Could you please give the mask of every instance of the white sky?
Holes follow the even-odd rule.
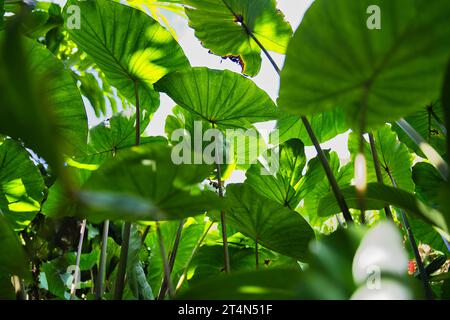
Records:
[[[208,49],[205,49],[195,37],[193,29],[189,27],[186,19],[167,11],[167,17],[172,27],[176,32],[179,42],[190,62],[192,66],[205,66],[214,69],[227,69],[239,73],[241,70],[240,66],[228,60],[223,60],[219,57],[208,53]],[[252,79],[258,86],[264,90],[276,101],[279,89],[279,77],[265,56],[263,56],[262,65],[260,73]],[[298,26],[305,12],[314,0],[278,0],[278,8],[284,13],[287,20],[295,31]],[[166,117],[170,114],[172,109],[175,104],[167,95],[161,94],[161,105],[155,114],[146,131],[146,135],[165,135],[164,129]],[[348,161],[349,155],[347,148],[348,133],[338,136],[334,139],[322,144],[323,148],[330,149],[337,152],[341,160],[345,162]],[[89,126],[97,125],[102,119],[96,118],[90,107],[87,107]],[[284,65],[284,56],[276,53],[270,53],[280,68]],[[308,159],[315,156],[316,153],[313,147],[307,147],[306,152]],[[268,129],[273,128],[274,122],[256,126],[260,129]],[[243,174],[242,172],[236,172],[232,180],[240,180]],[[52,0],[50,1],[64,5],[67,0]],[[86,98],[85,103],[89,104]]]

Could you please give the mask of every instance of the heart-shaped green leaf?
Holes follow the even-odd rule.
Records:
[[[267,93],[260,89],[250,80],[238,74],[228,71],[213,70],[208,68],[198,67],[174,72],[166,76],[158,82],[154,87],[158,90],[167,93],[175,102],[195,115],[219,128],[248,128],[253,123],[277,119],[277,110],[275,105]]]
[[[314,2],[306,13],[288,48],[286,62],[281,75],[281,85],[279,103],[280,108],[296,114],[305,115],[326,111],[339,106],[343,108],[353,128],[369,129],[389,121],[396,120],[422,107],[435,99],[439,93],[450,48],[450,44],[447,40],[450,36],[450,3],[446,1],[374,0],[344,0],[340,1],[328,0],[319,0]]]
[[[40,204],[44,197],[44,193],[45,185],[41,174],[39,170],[31,160],[28,152],[18,143],[10,139],[2,140],[0,137],[0,208],[6,219],[14,229],[21,230],[27,226],[32,221],[36,214],[40,209]]]
[[[189,7],[185,8],[189,21],[189,25],[194,28],[196,37],[202,42],[203,46],[209,49],[215,54],[237,61],[242,67],[242,73],[251,76],[256,76],[259,72],[261,65],[261,49],[250,35],[247,28],[267,50],[285,54],[287,45],[292,34],[291,26],[285,21],[284,16],[276,7],[276,0],[260,0],[256,1],[250,0],[183,0]]]
[[[256,193],[254,189],[248,185],[244,184],[232,184],[227,187],[226,197],[227,201],[226,220],[228,224],[246,236],[251,238],[267,248],[291,257],[304,261],[308,261],[308,244],[314,237],[314,232],[309,225],[300,214]]]
[[[299,182],[302,177],[302,171],[306,163],[303,143],[297,139],[292,139],[279,146],[279,162],[271,164],[273,170],[268,170],[260,160],[257,164],[252,165],[246,173],[246,183],[262,195],[275,201],[288,208],[295,209],[300,201],[298,189]]]
[[[142,108],[153,113],[159,105],[159,94],[153,90],[153,84],[165,75],[175,70],[188,67],[189,63],[178,43],[173,38],[170,33],[157,22],[140,10],[132,8],[110,0],[86,1],[71,0],[67,4],[65,10],[65,17],[67,29],[73,41],[92,58],[105,74],[109,82],[120,91],[123,96],[131,102],[135,103],[135,91],[137,87]],[[78,6],[81,17],[79,27],[71,22],[76,16],[71,16],[68,9],[72,6]]]

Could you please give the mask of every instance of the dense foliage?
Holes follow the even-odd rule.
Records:
[[[52,299],[306,299],[450,299],[450,190],[448,165],[450,148],[447,132],[450,126],[450,1],[440,0],[314,0],[295,33],[274,0],[85,0],[68,0],[64,6],[44,1],[0,0],[0,299]],[[190,48],[180,46],[168,15],[186,19],[206,52],[237,63],[243,74],[192,65],[186,55]],[[174,107],[165,124],[166,137],[148,135],[146,130],[159,106],[162,93],[171,98]],[[269,81],[281,83],[277,102],[252,81],[262,70],[266,58],[280,76]],[[344,133],[348,136],[349,161],[343,161],[335,151],[323,149],[323,144]],[[257,128],[272,121],[277,124],[266,137]],[[237,184],[230,180],[237,171],[245,171],[245,180]],[[270,53],[286,55],[283,67],[277,65]],[[199,131],[216,133],[205,140],[196,138]],[[93,117],[104,121],[89,128],[88,120]],[[314,147],[314,157],[308,156],[307,147]]]

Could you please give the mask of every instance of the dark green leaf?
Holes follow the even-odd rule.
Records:
[[[448,60],[450,29],[450,3],[446,1],[374,0],[344,0],[340,1],[326,0],[318,0],[313,3],[306,13],[288,48],[286,63],[281,75],[281,83],[279,107],[295,114],[308,115],[333,109],[339,106],[343,108],[353,128],[358,128],[363,121],[367,130],[391,120],[396,120],[421,108],[437,98],[442,82],[444,68]],[[370,28],[375,17],[373,12],[369,11],[370,6],[377,6],[380,13],[380,29]]]
[[[226,219],[227,223],[238,231],[256,241],[267,248],[291,257],[304,261],[308,261],[308,244],[314,237],[314,233],[312,229],[301,215],[269,199],[259,195],[255,192],[253,188],[245,184],[232,184],[227,187],[227,192],[226,196],[227,202]]]

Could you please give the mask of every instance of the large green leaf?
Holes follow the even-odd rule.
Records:
[[[318,156],[309,161],[307,170],[299,186],[300,198],[304,199],[303,207],[300,210],[303,214],[307,216],[310,224],[314,226],[320,226],[324,220],[318,216],[318,208],[320,199],[332,190]],[[351,162],[341,167],[339,158],[335,152],[326,152],[327,157],[332,171],[340,188],[350,185],[351,180],[353,177],[353,165]]]
[[[424,162],[418,162],[413,166],[412,171],[412,176],[415,184],[415,188],[416,196],[423,201],[428,205],[434,207],[434,208],[439,207],[439,196],[445,182],[437,171],[430,163]]]
[[[4,216],[15,229],[20,230],[24,228],[32,221],[36,214],[40,209],[40,204],[44,197],[44,193],[45,185],[41,174],[39,170],[31,160],[28,152],[18,143],[10,139],[2,140],[0,137],[0,208],[3,212]]]
[[[435,102],[426,106],[414,113],[404,118],[440,155],[444,155],[446,151],[445,139],[446,139],[445,127],[443,112],[440,101],[435,101]],[[420,149],[420,147],[395,123],[392,128],[397,132],[400,141],[404,143],[413,151],[418,155],[424,158],[427,158]]]
[[[108,160],[102,167],[93,173],[85,185],[85,190],[80,193],[83,202],[89,206],[92,211],[89,215],[90,219],[131,220],[166,220],[179,219],[200,214],[209,209],[219,208],[219,197],[211,191],[201,191],[195,185],[203,181],[212,170],[212,166],[202,165],[174,165],[171,156],[171,149],[166,146],[156,143],[131,149],[126,155]]]
[[[238,231],[270,249],[288,256],[304,261],[308,260],[308,244],[314,237],[314,233],[312,229],[301,215],[269,199],[257,194],[253,188],[245,184],[232,184],[227,187],[227,206],[226,215],[227,223]]]
[[[14,30],[0,32],[0,40],[2,51],[2,59],[9,62],[0,70],[0,93],[3,101],[0,110],[0,132],[15,138],[20,138],[28,146],[53,165],[57,166],[60,160],[60,153],[76,154],[85,144],[87,139],[87,121],[85,109],[78,89],[69,72],[59,60],[40,44],[30,39],[14,35]]]
[[[172,282],[176,285],[190,258],[193,250],[203,233],[205,228],[205,223],[199,223],[185,222],[185,225],[182,231],[180,240],[175,258],[175,261],[171,275]],[[162,256],[160,252],[159,240],[155,228],[152,228],[152,230],[146,238],[146,244],[150,249],[149,265],[147,274],[147,278],[156,293],[160,291],[160,288],[164,275]],[[172,251],[180,221],[168,221],[160,224],[160,229],[165,246],[167,255]]]
[[[141,300],[154,300],[154,295],[152,289],[147,281],[143,266],[140,260],[140,252],[142,248],[142,239],[140,235],[136,226],[132,225],[130,237],[130,242],[129,247],[127,267],[127,282],[130,289],[135,298]]]
[[[206,245],[201,247],[192,262],[189,272],[194,274],[189,280],[189,286],[193,286],[208,279],[216,277],[224,273],[223,248],[221,245]],[[233,273],[255,270],[255,248],[242,244],[241,246],[233,245],[229,245],[230,266]],[[264,248],[259,247],[258,251],[260,264],[259,268],[281,268],[285,270],[299,270],[300,268],[296,260],[292,258],[280,255]]]
[[[5,276],[3,275],[9,276],[16,275],[23,278],[29,279],[30,275],[28,269],[28,262],[24,251],[20,242],[18,238],[2,214],[0,209],[0,275]]]
[[[298,189],[299,182],[302,177],[302,171],[306,163],[303,142],[297,139],[292,139],[279,146],[279,160],[277,164],[272,164],[272,170],[268,170],[260,160],[257,164],[252,165],[246,173],[246,183],[262,195],[275,201],[288,208],[295,209],[300,201]]]
[[[229,299],[252,300],[269,300],[280,299],[284,300],[296,298],[296,293],[301,290],[301,285],[300,280],[303,273],[291,270],[262,270],[260,271],[240,272],[230,275],[225,275],[208,280],[193,286],[188,290],[177,297],[178,299],[193,300],[224,300]]]
[[[412,178],[411,168],[413,159],[407,147],[398,141],[396,133],[391,130],[390,126],[386,125],[373,132],[373,134],[384,184],[391,186],[393,185],[389,176],[390,173],[396,183],[397,187],[410,192],[414,192],[414,184]],[[376,173],[370,146],[368,142],[364,142],[364,152],[366,161],[367,179],[368,182],[377,182]],[[349,149],[353,159],[357,155],[359,148],[359,138],[357,134],[351,133],[349,137]]]
[[[413,194],[403,190],[382,184],[374,183],[368,183],[365,201],[365,206],[367,210],[378,210],[383,209],[386,203],[404,209],[407,213],[415,216],[441,229],[448,234],[449,230],[449,219],[442,215],[442,213],[432,208],[428,207],[422,202],[416,198]],[[322,216],[332,215],[340,212],[340,208],[336,202],[333,193],[329,193],[319,201],[318,214]],[[358,194],[354,186],[341,189],[349,208],[359,208],[359,199]]]
[[[109,0],[87,1],[70,0],[65,8],[75,5],[80,8],[81,17],[79,29],[68,26],[67,30],[77,45],[91,57],[105,74],[109,82],[120,91],[122,95],[131,102],[135,104],[135,86],[137,86],[141,104],[144,109],[154,112],[159,105],[159,94],[153,90],[153,84],[166,74],[172,71],[189,66],[188,61],[179,45],[161,25],[141,11]],[[71,19],[71,15],[65,11],[66,24]]]
[[[412,169],[412,174],[415,185],[415,196],[426,204],[434,208],[440,209],[439,201],[439,197],[445,182],[435,168],[430,163],[424,162],[417,162]],[[410,219],[410,223],[415,237],[418,241],[430,245],[433,249],[445,252],[448,250],[441,236],[433,227],[419,219]]]
[[[154,87],[158,90],[167,93],[172,99],[182,107],[208,122],[215,125],[219,128],[247,128],[253,123],[258,122],[262,122],[275,119],[277,115],[277,110],[275,104],[267,94],[259,88],[250,80],[238,74],[226,70],[222,71],[199,67],[180,71],[174,72],[160,80]]]
[[[357,0],[318,0],[311,5],[288,48],[285,66],[282,72],[279,104],[280,108],[296,114],[307,115],[325,111],[340,106],[345,110],[353,128],[358,128],[362,120],[368,129],[399,118],[423,107],[438,96],[443,77],[443,71],[448,59],[450,45],[447,40],[450,36],[450,2],[446,1],[406,0]],[[372,11],[374,5],[380,14],[380,30],[371,27],[376,17]]]
[[[246,170],[252,164],[256,163],[257,159],[267,148],[266,142],[255,127],[251,126],[248,130],[236,130],[229,134],[222,131],[225,140],[222,145],[223,153],[227,158],[222,168],[222,180],[227,180],[227,174],[236,168]],[[197,115],[190,112],[190,111],[179,106],[175,106],[173,110],[173,115],[169,115],[166,121],[165,129],[170,141],[178,147],[182,147],[183,152],[191,152],[199,149],[198,137],[203,138],[199,135],[201,127],[203,133],[212,128],[212,124],[206,121]],[[203,151],[212,143],[205,138],[202,142]]]
[[[292,32],[291,26],[284,19],[284,15],[276,8],[276,0],[261,0],[257,1],[249,0],[182,0],[189,6],[186,10],[190,26],[195,29],[195,34],[205,47],[209,49],[215,54],[225,57],[237,58],[244,74],[251,76],[257,75],[261,66],[261,49],[245,28],[243,24],[247,27],[267,50],[284,54]]]
[[[343,133],[348,130],[348,126],[346,124],[344,112],[340,108],[336,108],[329,111],[320,113],[307,117],[316,136],[319,142],[322,143],[331,139],[337,135]],[[293,138],[299,138],[307,146],[313,145],[300,117],[287,114],[283,114],[277,122],[277,126],[279,138],[279,142],[281,143]]]
[[[135,127],[136,117],[135,113],[127,110],[116,114],[102,123],[90,129],[88,143],[81,151],[78,155],[67,160],[69,165],[81,169],[80,172],[86,174],[82,178],[83,182],[89,175],[90,171],[94,170],[108,159],[112,157],[118,156],[135,146],[136,136],[136,131]],[[167,145],[167,141],[161,137],[144,137],[142,135],[149,122],[148,118],[141,122],[141,137],[140,144],[143,145],[150,143],[159,143]]]

